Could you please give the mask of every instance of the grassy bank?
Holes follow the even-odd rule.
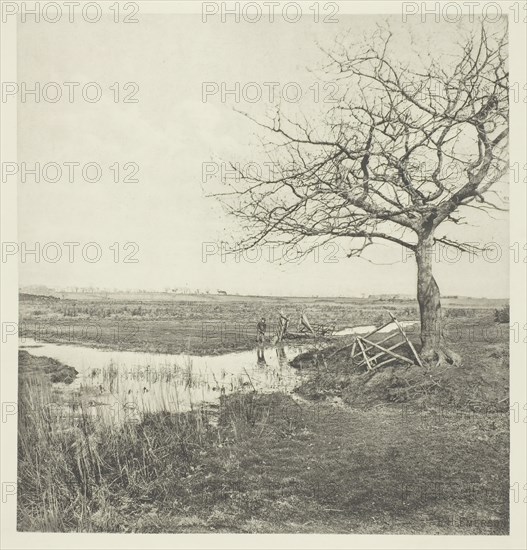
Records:
[[[315,400],[335,398],[350,406],[364,408],[393,404],[400,405],[405,404],[424,409],[507,413],[509,409],[509,361],[508,324],[496,324],[490,317],[480,318],[476,329],[472,326],[460,321],[458,330],[454,330],[447,345],[462,358],[461,364],[425,369],[411,365],[397,364],[368,372],[362,367],[355,367],[350,359],[350,348],[339,351],[343,344],[334,344],[317,352],[309,352],[296,357],[292,365],[310,374],[297,390],[302,397]],[[419,337],[415,333],[409,335],[419,350]],[[383,336],[375,335],[372,340],[378,340]],[[408,352],[399,352],[411,356]]]
[[[53,359],[45,357],[37,358],[33,356],[25,350],[20,350],[18,354],[18,365],[19,375],[23,383],[31,379],[40,381],[39,383],[47,386],[51,383],[58,383],[71,384],[78,373],[75,368],[63,364]]]

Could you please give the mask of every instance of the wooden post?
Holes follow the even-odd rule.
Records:
[[[413,353],[419,365],[424,368],[424,366],[412,343],[410,341],[406,335],[402,327],[397,320],[394,315],[390,312],[388,312],[391,317],[397,326],[403,337],[406,341],[408,345]]]
[[[282,311],[280,311],[279,314],[279,328],[277,337],[277,341],[280,342],[282,341],[284,337],[287,332],[287,328],[289,323],[289,319],[284,315]]]
[[[366,362],[368,370],[371,370],[372,368],[369,361],[368,357],[365,351],[364,347],[362,343],[362,340],[359,336],[357,339],[357,342],[362,351],[362,353]]]
[[[355,357],[355,352],[357,344],[357,340],[354,340],[353,345],[352,343],[352,348],[350,357],[353,363],[354,355]]]

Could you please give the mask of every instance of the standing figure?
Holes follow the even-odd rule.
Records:
[[[262,363],[265,362],[264,353],[264,349],[266,326],[266,321],[263,316],[257,324],[257,341],[258,347],[257,351],[258,363]]]
[[[266,321],[264,317],[262,317],[260,321],[257,324],[257,343],[262,345],[265,343]]]

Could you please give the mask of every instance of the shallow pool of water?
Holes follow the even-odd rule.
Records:
[[[291,392],[300,381],[298,371],[289,366],[289,361],[307,347],[288,346],[264,349],[264,361],[257,361],[257,350],[231,353],[217,356],[205,356],[173,355],[124,351],[104,350],[82,346],[47,343],[25,338],[18,346],[34,356],[46,356],[74,368],[80,373],[71,385],[63,387],[65,392],[79,396],[86,401],[92,413],[99,414],[124,409],[135,413],[163,411],[185,412],[203,403],[215,403],[221,395],[243,390],[247,391],[270,392],[274,391]]]

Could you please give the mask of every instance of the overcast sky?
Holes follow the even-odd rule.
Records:
[[[75,103],[64,99],[56,103],[28,101],[19,105],[18,140],[19,162],[100,163],[103,177],[99,183],[89,183],[79,175],[74,183],[67,182],[66,166],[61,182],[35,182],[31,176],[19,184],[19,240],[28,243],[98,242],[103,253],[100,262],[88,263],[76,248],[75,262],[69,263],[65,246],[63,259],[55,263],[29,258],[20,267],[20,285],[89,286],[128,288],[185,287],[254,294],[356,296],[380,293],[415,293],[416,269],[412,257],[405,258],[397,246],[384,246],[368,256],[375,262],[333,256],[330,247],[298,264],[268,263],[269,250],[260,250],[261,260],[223,258],[217,253],[203,258],[203,250],[215,252],[213,243],[233,233],[236,228],[213,199],[203,197],[218,180],[202,183],[203,163],[228,158],[251,160],[257,138],[256,127],[232,108],[261,115],[272,109],[264,82],[279,82],[278,96],[290,81],[299,85],[287,88],[291,94],[301,88],[302,98],[298,103],[282,101],[288,109],[299,109],[313,117],[323,105],[313,105],[315,76],[307,70],[319,66],[325,60],[317,44],[330,45],[336,34],[349,29],[353,35],[371,31],[379,20],[373,17],[340,16],[339,24],[325,25],[311,23],[203,24],[199,16],[141,16],[139,25],[116,25],[110,21],[93,24],[19,24],[18,53],[18,82],[98,82],[103,90],[100,102],[84,102],[77,87]],[[496,220],[476,213],[471,221],[476,225],[463,233],[467,240],[480,243],[496,242],[502,248],[502,260],[466,257],[455,262],[439,255],[435,274],[443,294],[500,297],[508,296],[508,216],[502,213]],[[453,24],[402,25],[396,17],[391,23],[400,57],[408,55],[412,45],[421,51],[452,46],[460,31]],[[233,88],[234,83],[256,82],[264,94],[260,102],[234,102],[231,94],[223,102],[219,93],[202,100],[203,81]],[[135,183],[113,183],[110,166],[117,162],[121,167],[129,161],[139,167]],[[126,82],[138,83],[137,103],[113,102],[116,81],[123,95],[133,92],[135,87],[122,88]],[[121,249],[126,242],[138,243],[139,251]],[[124,253],[132,253],[138,263],[123,263]],[[114,243],[120,243],[119,262],[115,261]]]

